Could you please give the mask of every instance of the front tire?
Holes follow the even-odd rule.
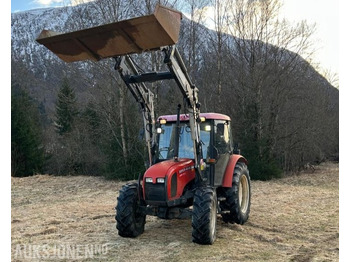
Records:
[[[211,187],[198,187],[195,192],[193,202],[192,227],[192,241],[199,244],[211,244],[215,241],[216,235],[217,211],[217,198],[215,189]]]
[[[238,162],[235,167],[234,172],[232,184],[232,188],[226,188],[224,193],[225,193],[226,200],[221,204],[222,210],[227,210],[230,212],[222,214],[223,220],[226,222],[232,223],[243,224],[248,220],[250,211],[251,192],[250,179],[249,172],[247,166],[243,162]]]
[[[117,222],[116,228],[118,229],[118,234],[123,237],[136,237],[144,232],[144,230],[146,215],[141,213],[140,206],[140,202],[138,198],[138,187],[137,183],[131,183],[133,184],[128,184],[122,187],[120,191],[116,208],[116,214],[115,218]]]

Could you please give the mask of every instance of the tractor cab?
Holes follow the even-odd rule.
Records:
[[[195,157],[191,130],[189,120],[189,116],[185,114],[178,115],[166,115],[158,118],[156,143],[153,149],[153,164],[147,169],[142,178],[143,198],[147,206],[158,207],[148,214],[156,215],[162,218],[172,218],[186,215],[183,213],[174,213],[174,207],[182,206],[187,207],[193,205],[193,191],[197,186],[195,166]],[[222,114],[212,113],[200,113],[200,123],[201,151],[200,149],[201,159],[200,167],[202,172],[201,181],[213,187],[221,187],[225,176],[226,168],[231,157],[233,149],[231,141],[230,117]]]
[[[218,176],[222,178],[223,173],[227,165],[229,158],[233,151],[233,147],[230,124],[231,118],[225,115],[214,113],[201,113],[200,116],[201,121],[200,126],[200,132],[202,152],[202,158],[205,166],[204,170],[203,179],[213,185],[215,184],[215,173],[219,172]],[[176,146],[176,125],[177,115],[166,115],[158,118],[159,125],[157,129],[157,141],[154,152],[154,164],[168,160],[173,160]],[[195,158],[193,150],[193,141],[191,138],[191,132],[188,115],[182,114],[180,116],[179,135],[179,140],[178,159],[193,159]],[[216,181],[220,184],[221,184],[221,181]]]

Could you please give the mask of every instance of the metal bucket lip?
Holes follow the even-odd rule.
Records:
[[[90,60],[97,61],[105,58],[143,52],[158,49],[164,46],[173,45],[177,43],[179,36],[182,13],[176,10],[158,4],[153,14],[129,19],[81,30],[61,34],[50,30],[43,30],[38,37],[36,41],[49,49],[65,62],[70,62],[86,60]]]

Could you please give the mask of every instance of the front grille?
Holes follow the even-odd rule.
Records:
[[[177,173],[174,173],[171,179],[171,196],[172,198],[176,196],[177,190]]]
[[[145,183],[145,200],[148,201],[157,201],[155,202],[163,201],[161,202],[166,201],[166,199],[165,184],[163,183],[161,184]]]

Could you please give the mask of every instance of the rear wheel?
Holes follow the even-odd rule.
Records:
[[[136,237],[144,232],[145,221],[146,215],[141,212],[140,207],[140,202],[138,198],[138,190],[137,192],[138,187],[137,183],[131,183],[133,184],[128,184],[122,187],[120,191],[116,208],[116,214],[115,218],[117,222],[116,226],[118,230],[118,235],[125,237]]]
[[[193,242],[201,244],[211,244],[215,241],[216,235],[217,211],[217,198],[215,189],[211,187],[198,187],[195,192],[193,202],[192,225],[192,238]]]
[[[250,202],[251,198],[250,187],[250,178],[248,169],[246,165],[242,162],[238,162],[235,168],[233,177],[232,186],[231,188],[226,188],[224,193],[227,200],[221,203],[221,208],[230,212],[222,214],[223,220],[226,222],[241,224],[243,224],[248,220],[250,211]]]

